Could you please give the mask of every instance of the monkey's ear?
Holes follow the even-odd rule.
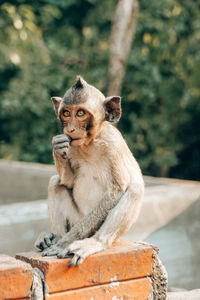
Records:
[[[105,120],[111,122],[118,122],[121,116],[121,97],[119,96],[109,96],[111,97],[107,97],[104,102],[105,112]]]
[[[58,110],[60,103],[62,99],[61,97],[51,97],[51,99],[53,103],[56,114],[58,115]]]

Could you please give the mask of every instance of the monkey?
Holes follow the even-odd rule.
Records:
[[[68,267],[81,265],[88,256],[108,248],[124,234],[136,221],[140,210],[144,192],[144,184],[141,169],[118,129],[114,126],[121,118],[121,96],[115,96],[105,97],[103,93],[88,83],[79,75],[74,85],[66,91],[63,97],[51,97],[54,109],[63,129],[63,133],[53,137],[52,141],[53,149],[53,156],[58,174],[51,177],[48,188],[48,208],[52,231],[48,233],[41,233],[35,243],[35,247],[41,250],[43,256],[50,256],[55,255],[59,258],[72,257]]]

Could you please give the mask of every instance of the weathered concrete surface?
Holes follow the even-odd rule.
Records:
[[[124,235],[125,238],[131,240],[143,240],[147,238],[150,234],[162,226],[166,224],[174,218],[181,213],[193,203],[197,200],[200,195],[200,184],[199,182],[169,179],[148,177],[144,177],[146,186],[144,199],[141,211],[138,219],[136,223],[132,227],[127,234]]]
[[[181,292],[172,292],[168,293],[168,295],[167,300],[199,300],[200,298],[200,289],[196,289],[196,290]]]
[[[19,162],[3,160],[0,160],[0,204],[6,204],[10,203],[17,202],[29,201],[39,199],[45,199],[47,196],[47,188],[50,176],[56,174],[55,167],[50,165],[46,165],[31,163]]]
[[[48,219],[47,204],[47,200],[40,200],[38,201],[24,202],[5,205],[0,206],[0,253],[5,253],[10,255],[14,255],[18,252],[29,251],[33,249],[33,245],[38,235],[41,231],[50,230],[49,220]]]
[[[169,223],[163,227],[158,230],[148,237],[147,242],[155,244],[159,247],[160,251],[160,257],[168,272],[169,278],[169,286],[173,286],[181,288],[190,289],[196,289],[200,287],[200,196],[199,199],[178,216]]]

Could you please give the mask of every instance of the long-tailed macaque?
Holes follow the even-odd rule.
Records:
[[[63,127],[63,133],[52,138],[53,154],[58,174],[50,179],[48,191],[48,207],[53,233],[41,233],[34,245],[43,251],[42,255],[47,256],[56,255],[61,258],[74,254],[69,266],[79,266],[85,258],[108,247],[130,228],[137,218],[139,212],[144,191],[144,185],[140,168],[119,131],[111,124],[119,121],[121,114],[121,99],[118,95],[106,98],[100,91],[86,82],[82,77],[78,76],[77,81],[65,94],[63,98],[56,97],[52,98],[56,114]]]

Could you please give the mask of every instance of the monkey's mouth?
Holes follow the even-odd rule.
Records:
[[[76,146],[80,145],[81,142],[81,145],[86,137],[84,135],[80,136],[77,136],[76,134],[76,136],[72,134],[73,135],[66,134],[68,135],[70,139],[70,143],[72,146]]]
[[[66,134],[68,137],[70,141],[70,143],[75,140],[80,140],[82,138],[78,137],[72,137],[71,135],[67,134]]]
[[[72,139],[72,140],[70,144],[72,146],[81,146],[84,142],[84,138],[76,138]]]
[[[74,141],[83,139],[81,138],[71,138],[71,142]]]
[[[73,141],[77,141],[85,138],[85,136],[84,135],[77,137],[79,136],[71,136],[70,134],[71,143]]]

